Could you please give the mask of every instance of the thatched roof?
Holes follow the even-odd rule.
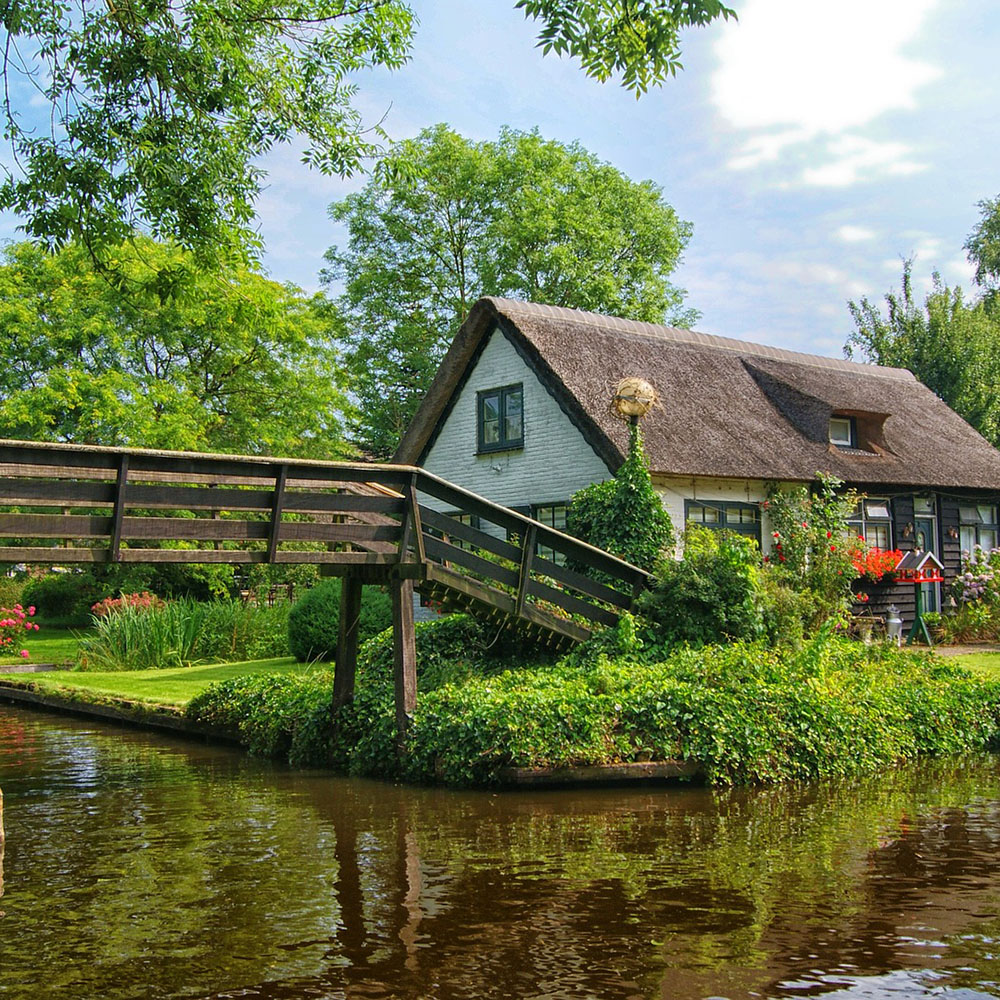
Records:
[[[393,460],[419,465],[489,334],[499,326],[612,470],[621,464],[627,444],[627,428],[608,409],[615,384],[623,377],[638,375],[653,383],[661,401],[641,423],[653,473],[810,481],[821,471],[853,483],[1000,489],[1000,453],[908,371],[793,352],[704,334],[579,311],[487,297],[477,302],[448,352],[428,394],[404,436]],[[828,443],[831,415],[853,416],[859,433],[859,449],[842,449]]]

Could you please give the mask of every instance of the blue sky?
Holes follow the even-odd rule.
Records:
[[[506,0],[424,0],[415,4],[421,21],[410,64],[393,74],[378,72],[360,79],[359,104],[370,122],[381,119],[392,138],[403,138],[441,120],[476,141],[495,138],[501,126],[539,128],[544,136],[582,145],[635,179],[651,178],[695,232],[675,279],[701,314],[699,330],[823,354],[839,355],[851,329],[846,300],[899,287],[902,257],[916,256],[915,273],[925,281],[936,268],[949,283],[971,284],[962,244],[977,218],[976,201],[1000,193],[998,142],[1000,23],[993,0],[731,0],[741,19],[686,34],[683,73],[638,101],[615,85],[590,82],[573,62],[542,55],[535,47],[535,28]],[[303,168],[290,147],[269,158],[270,184],[260,203],[261,230],[269,248],[264,263],[273,277],[316,289],[324,250],[343,236],[324,215],[327,204],[362,183],[324,178]]]

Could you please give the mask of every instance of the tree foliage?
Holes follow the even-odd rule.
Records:
[[[329,458],[344,456],[341,416],[347,404],[339,384],[340,370],[332,348],[323,304],[244,269],[230,268],[220,274],[205,274],[182,251],[146,240],[119,249],[109,273],[95,270],[86,251],[75,245],[52,255],[30,242],[9,246],[0,257],[0,324],[8,343],[0,373],[0,437],[188,450],[305,455]]]
[[[378,132],[369,137],[352,100],[356,91],[346,75],[369,66],[399,67],[406,59],[414,16],[404,2],[349,3],[344,0],[198,0],[94,4],[84,0],[20,0],[6,5],[3,19],[9,42],[4,68],[7,85],[6,133],[19,168],[0,189],[0,204],[26,217],[26,233],[57,246],[82,241],[98,256],[129,238],[137,226],[196,250],[203,259],[257,243],[250,225],[263,174],[255,159],[296,133],[307,138],[306,160],[326,171],[345,173],[357,169],[364,156],[376,153]],[[49,128],[37,128],[29,102],[40,98],[51,112]]]
[[[57,247],[81,241],[100,259],[138,228],[196,251],[202,262],[258,246],[251,223],[264,176],[257,159],[277,144],[305,137],[305,160],[327,172],[350,174],[378,150],[384,134],[378,125],[366,127],[354,103],[357,89],[351,76],[370,67],[399,68],[408,57],[416,19],[406,0],[131,0],[106,4],[80,0],[11,0],[0,14],[7,38],[4,55],[5,133],[17,166],[0,187],[0,205],[25,217],[27,233]],[[679,31],[733,14],[717,0],[663,0],[635,5],[628,0],[521,0],[525,15],[539,21],[542,49],[579,57],[586,73],[603,81],[616,73],[636,94],[674,74],[679,66]]]
[[[482,295],[495,295],[591,310],[648,321],[688,324],[694,315],[682,307],[683,292],[668,281],[690,236],[690,225],[680,220],[652,181],[634,182],[578,145],[545,140],[536,132],[502,131],[496,142],[473,143],[441,124],[393,147],[385,171],[362,190],[331,206],[332,219],[347,226],[347,246],[329,249],[325,281],[344,283],[340,304],[350,324],[348,362],[363,416],[359,431],[362,442],[378,456],[391,454],[432,378],[443,353],[474,301]],[[416,180],[399,180],[400,166],[416,165]]]
[[[921,305],[913,295],[912,262],[904,263],[901,294],[891,291],[885,295],[885,312],[866,298],[848,305],[856,327],[845,349],[849,357],[856,349],[864,359],[879,364],[907,368],[993,444],[1000,445],[1000,302],[992,295],[966,300],[960,288],[950,288],[935,273],[933,287]],[[981,260],[989,261],[989,248],[984,240]]]
[[[692,26],[703,26],[718,18],[735,17],[735,11],[714,0],[676,0],[636,4],[614,0],[586,0],[579,2],[564,0],[518,0],[517,7],[544,23],[538,41],[543,51],[569,55],[579,59],[587,75],[602,81],[620,74],[623,86],[639,95],[681,69],[680,30]]]
[[[970,260],[975,266],[975,280],[983,288],[995,294],[1000,288],[1000,195],[993,199],[985,199],[978,204],[981,213],[980,220],[968,238],[964,246]]]

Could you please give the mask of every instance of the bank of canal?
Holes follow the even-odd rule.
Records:
[[[1000,762],[995,756],[964,756],[911,763],[870,779],[723,790],[690,787],[503,793],[403,787],[290,770],[233,750],[0,705],[0,785],[4,786],[7,829],[0,904],[0,997],[115,1000],[343,998],[529,998],[627,1000],[819,996],[872,1000],[935,997],[969,1000],[1000,995]]]

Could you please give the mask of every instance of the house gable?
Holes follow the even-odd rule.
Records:
[[[553,389],[531,363],[509,334],[495,323],[483,335],[418,461],[424,468],[462,484],[465,488],[508,506],[561,502],[589,483],[610,478],[613,471],[588,440],[561,403]],[[523,443],[518,447],[480,452],[477,445],[477,425],[480,395],[489,390],[520,385],[522,389]]]

